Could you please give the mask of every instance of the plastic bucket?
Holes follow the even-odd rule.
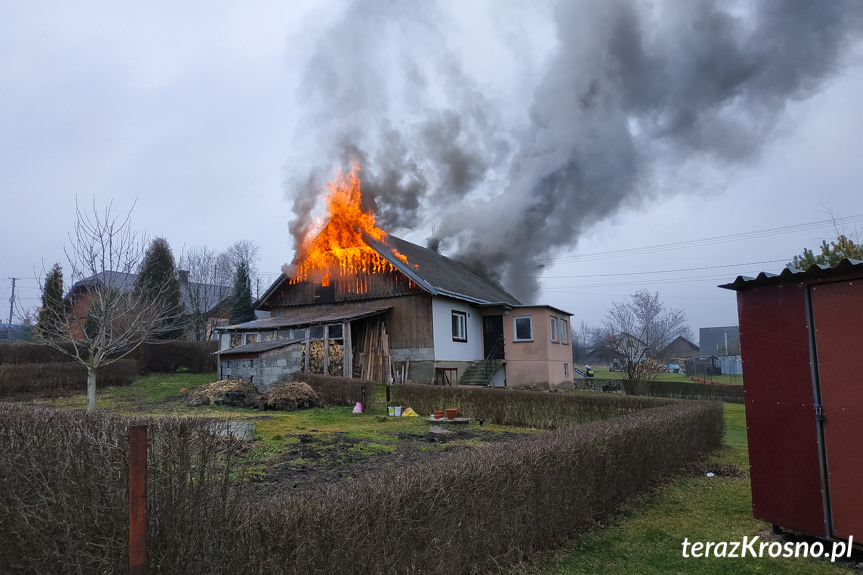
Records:
[[[388,406],[388,415],[390,416],[394,416],[395,414],[395,410],[394,406]]]
[[[400,417],[402,414],[402,406],[396,406],[393,408],[394,412],[393,416]]]

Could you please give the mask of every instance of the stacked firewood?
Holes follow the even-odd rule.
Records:
[[[328,348],[328,371],[329,375],[333,375],[340,376],[344,375],[344,346],[341,340],[330,340]]]
[[[309,373],[318,374],[324,374],[325,356],[325,343],[321,340],[316,341],[311,341],[309,344]]]

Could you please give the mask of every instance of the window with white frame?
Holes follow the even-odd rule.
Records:
[[[550,319],[550,337],[552,342],[558,342],[559,337],[558,334],[558,318],[552,316]]]
[[[563,368],[564,376],[568,376],[569,374],[569,364],[565,362],[564,364],[563,362]]]
[[[467,329],[466,324],[467,314],[464,312],[452,310],[452,337],[453,341],[462,342],[467,342]]]
[[[568,336],[569,330],[567,321],[565,319],[559,318],[560,334],[560,340],[562,344],[568,344]]]
[[[532,318],[531,316],[518,316],[514,318],[514,331],[515,335],[514,340],[516,342],[520,342],[533,341]]]

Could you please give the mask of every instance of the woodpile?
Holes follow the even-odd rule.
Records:
[[[340,376],[344,375],[344,346],[342,340],[330,340],[328,347],[328,374],[331,375]]]
[[[353,344],[353,377],[386,384],[395,381],[393,367],[392,356],[385,324],[380,318],[374,318],[363,323],[357,331],[357,336]]]
[[[315,374],[324,374],[325,358],[325,342],[321,340],[316,341],[311,341],[309,344],[309,367],[308,372]]]

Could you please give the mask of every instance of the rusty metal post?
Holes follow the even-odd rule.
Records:
[[[148,571],[147,562],[147,517],[146,513],[147,497],[147,426],[129,426],[129,575],[147,575]]]

